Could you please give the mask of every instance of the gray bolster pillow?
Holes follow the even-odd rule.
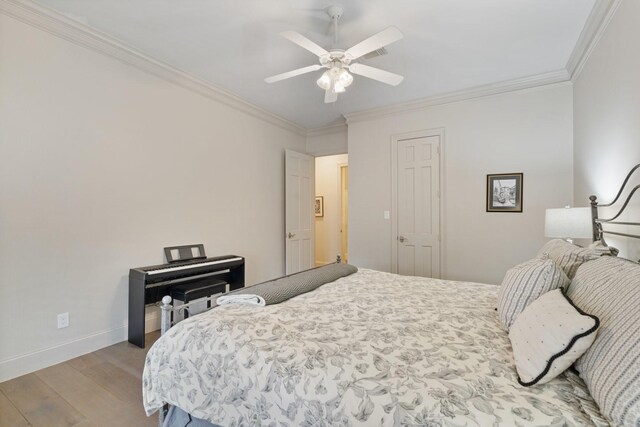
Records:
[[[251,294],[258,295],[264,298],[266,305],[277,304],[287,300],[298,295],[312,291],[324,284],[337,280],[339,278],[350,275],[358,271],[357,267],[347,264],[342,264],[334,263],[323,266],[303,271],[286,276],[243,288],[230,292],[225,295],[240,294]]]

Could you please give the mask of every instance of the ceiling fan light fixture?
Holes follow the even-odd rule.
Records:
[[[316,82],[319,87],[324,90],[327,90],[331,88],[332,84],[332,79],[329,73],[329,69],[322,74],[322,75]]]
[[[353,80],[353,77],[346,69],[342,68],[338,73],[337,80],[340,84],[342,86],[345,88],[352,84]]]
[[[323,73],[321,77],[316,82],[319,87],[324,90],[330,90],[334,93],[341,93],[345,92],[345,88],[349,86],[353,81],[353,77],[345,68],[337,67],[332,67]]]

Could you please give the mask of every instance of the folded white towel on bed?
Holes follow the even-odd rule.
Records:
[[[246,304],[260,306],[265,306],[266,304],[265,299],[261,296],[253,294],[234,294],[232,295],[221,296],[217,298],[216,302],[219,306],[233,304]]]

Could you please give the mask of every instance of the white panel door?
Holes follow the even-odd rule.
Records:
[[[395,231],[396,231],[393,254],[397,274],[440,278],[440,137],[435,135],[408,139],[399,139],[395,141],[395,181]]]
[[[286,205],[285,212],[285,224],[286,274],[290,274],[313,267],[314,253],[313,211],[314,195],[314,158],[308,155],[289,150],[285,151],[285,201]]]

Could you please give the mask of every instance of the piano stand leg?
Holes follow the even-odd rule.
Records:
[[[141,348],[145,348],[145,290],[144,283],[135,281],[137,282],[130,282],[129,287],[128,327],[128,341],[133,344]]]

